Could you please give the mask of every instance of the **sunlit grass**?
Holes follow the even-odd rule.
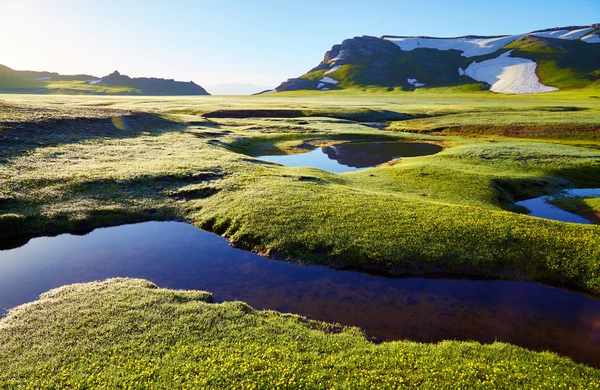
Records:
[[[134,98],[16,97],[11,100],[37,104],[33,111],[18,105],[5,111],[2,151],[6,158],[0,169],[2,211],[15,216],[3,219],[2,235],[20,232],[39,234],[86,229],[132,221],[179,218],[225,235],[241,246],[274,256],[325,263],[375,266],[392,273],[433,272],[473,273],[508,278],[542,279],[570,283],[594,292],[600,291],[600,279],[596,271],[600,254],[600,237],[597,226],[582,226],[532,218],[511,212],[514,201],[569,186],[600,187],[600,156],[597,150],[557,143],[525,142],[519,140],[431,136],[376,130],[351,121],[328,118],[203,118],[199,115],[221,109],[298,109],[322,112],[333,106],[330,116],[375,118],[400,112],[401,106],[384,98],[365,107],[365,100],[349,98],[342,109],[335,99],[314,102],[295,98],[241,98],[228,100],[208,98]],[[244,154],[257,155],[267,151],[290,152],[307,140],[376,139],[380,138],[441,143],[449,148],[438,155],[403,159],[398,163],[351,174],[337,175],[310,168],[290,168],[263,163]],[[175,193],[189,190],[209,197],[180,199]],[[115,117],[129,126],[115,128]],[[418,115],[419,106],[411,106],[411,114]],[[484,111],[475,101],[471,110]],[[152,112],[141,115],[135,109]],[[22,230],[13,230],[16,222]]]
[[[375,268],[392,273],[443,272],[570,283],[591,292],[600,293],[600,227],[544,220],[515,213],[514,201],[547,193],[562,187],[600,187],[600,156],[598,140],[580,128],[594,125],[595,101],[587,98],[573,101],[495,97],[484,93],[481,98],[406,95],[302,95],[235,98],[56,96],[0,95],[0,235],[41,234],[78,231],[136,221],[179,219],[224,235],[239,246],[284,260]],[[599,372],[548,353],[534,353],[510,345],[455,342],[424,344],[399,342],[371,345],[357,329],[345,329],[275,312],[257,312],[241,303],[212,304],[208,293],[167,291],[153,288],[147,281],[121,281],[72,286],[44,295],[41,301],[18,308],[0,323],[0,388],[117,388],[288,387],[292,388],[481,387],[540,387],[591,388],[599,386]],[[296,152],[308,142],[328,143],[343,139],[398,140],[437,143],[447,148],[437,155],[409,158],[363,171],[338,175],[310,168],[290,168],[259,161],[253,155]],[[252,110],[298,110],[301,118],[206,118],[201,115],[225,109],[243,113]],[[348,119],[378,121],[401,114],[436,117],[393,122],[391,131],[376,130]],[[454,131],[452,136],[427,135],[429,129],[447,123],[475,126],[478,137],[464,137],[465,132]],[[523,141],[521,133],[506,138],[487,125],[495,120],[502,127],[520,123],[536,130]],[[554,128],[553,137],[544,137],[540,124]]]
[[[600,387],[600,372],[550,353],[536,353],[504,343],[485,345],[473,342],[444,341],[438,344],[425,344],[398,341],[375,345],[369,342],[359,330],[308,320],[303,317],[269,311],[257,311],[240,302],[212,303],[209,292],[161,290],[147,281],[131,279],[113,279],[108,281],[67,286],[42,295],[41,300],[15,309],[0,324],[0,388],[128,388],[143,389],[202,388],[339,388],[343,389],[404,388],[594,388]]]

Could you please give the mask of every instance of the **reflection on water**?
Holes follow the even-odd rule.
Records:
[[[527,215],[536,217],[566,222],[585,224],[590,224],[591,222],[587,219],[574,213],[569,212],[549,203],[552,199],[559,198],[588,197],[600,197],[600,189],[596,188],[591,188],[589,189],[571,189],[563,191],[556,195],[544,196],[539,197],[518,202],[515,203],[516,205],[523,206],[532,211]]]
[[[338,173],[354,171],[379,165],[397,158],[430,155],[440,152],[443,148],[437,145],[427,143],[389,142],[351,142],[318,148],[310,152],[301,154],[270,156],[260,156],[259,159],[293,167],[307,166],[321,169],[327,171]]]
[[[174,222],[150,222],[96,230],[85,236],[66,235],[36,238],[19,248],[0,251],[0,307],[7,308],[33,300],[42,292],[66,284],[116,277],[133,277],[149,279],[162,287],[181,289],[201,289],[213,292],[216,301],[242,300],[259,309],[269,309],[300,314],[316,319],[363,327],[366,332],[383,340],[404,339],[426,342],[436,342],[444,339],[473,340],[484,342],[503,341],[539,350],[552,350],[580,361],[600,367],[600,332],[595,324],[600,323],[600,301],[581,294],[533,283],[455,279],[389,278],[316,266],[300,266],[271,260],[230,247],[225,239],[186,224]]]

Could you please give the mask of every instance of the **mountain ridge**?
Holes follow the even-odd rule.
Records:
[[[587,26],[554,27],[522,34],[485,36],[477,35],[467,35],[459,37],[398,36],[394,35],[384,35],[380,37],[362,36],[347,39],[329,49],[319,64],[300,77],[288,79],[269,92],[304,90],[326,91],[330,90],[375,87],[386,88],[390,91],[394,90],[413,91],[419,88],[460,87],[469,91],[488,90],[498,93],[516,94],[549,92],[561,89],[586,87],[598,83],[600,77],[600,23]]]
[[[146,77],[132,78],[115,71],[107,76],[99,77],[84,74],[72,75],[62,75],[55,72],[26,70],[22,71],[12,69],[4,65],[0,65],[0,92],[21,93],[55,93],[78,94],[110,94],[133,95],[210,95],[206,90],[192,81],[186,82],[169,79]]]

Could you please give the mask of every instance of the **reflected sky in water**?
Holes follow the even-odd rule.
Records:
[[[292,167],[312,167],[331,172],[338,173],[349,172],[376,166],[401,157],[411,157],[435,154],[444,149],[437,145],[427,143],[399,142],[351,142],[318,148],[310,152],[300,154],[261,156],[256,158]]]
[[[591,222],[582,216],[562,209],[548,202],[555,198],[591,197],[593,198],[600,197],[600,189],[592,188],[586,189],[572,189],[566,190],[556,195],[544,196],[517,202],[514,204],[525,207],[531,211],[528,215],[536,217],[555,220],[565,222],[585,224],[590,224]]]
[[[312,318],[362,327],[366,332],[382,340],[405,339],[426,342],[436,342],[444,339],[475,340],[488,343],[499,340],[539,350],[548,349],[600,367],[600,301],[581,294],[532,283],[503,281],[421,278],[389,278],[349,271],[339,271],[320,266],[300,266],[267,259],[255,254],[233,248],[221,237],[179,222],[149,222],[96,230],[85,236],[64,235],[36,238],[23,245],[24,241],[3,241],[0,247],[23,246],[0,252],[0,307],[9,308],[35,299],[41,293],[60,285],[117,277],[133,277],[149,279],[162,287],[181,289],[199,289],[211,291],[217,301],[242,300],[259,309],[271,309],[304,315]]]

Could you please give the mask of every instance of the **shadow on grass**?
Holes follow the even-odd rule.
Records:
[[[485,122],[481,124],[453,125],[444,126],[418,131],[424,133],[443,133],[447,135],[474,136],[498,136],[516,138],[546,139],[549,140],[571,140],[600,141],[600,126],[595,124],[579,124],[575,125],[569,124],[498,124],[491,126]]]
[[[552,176],[563,178],[574,183],[574,187],[578,187],[583,188],[592,187],[596,188],[600,187],[600,158],[586,166],[577,166],[559,169],[551,172]]]
[[[527,212],[520,206],[515,206],[515,202],[547,195],[555,194],[565,189],[576,188],[600,188],[600,161],[596,164],[589,166],[565,168],[559,169],[549,172],[547,176],[535,179],[531,178],[521,179],[508,178],[496,179],[493,180],[494,186],[499,194],[498,201],[508,210],[515,212],[522,213]]]
[[[128,223],[162,220],[179,220],[183,219],[174,207],[169,206],[167,200],[189,200],[204,199],[214,195],[222,189],[211,182],[222,178],[226,175],[217,169],[210,171],[202,171],[186,174],[176,174],[151,177],[140,177],[128,180],[103,179],[99,180],[66,184],[63,197],[66,202],[76,201],[68,211],[59,212],[49,216],[44,213],[45,204],[22,199],[13,199],[0,207],[0,238],[16,237],[22,235],[53,235],[62,233],[87,232],[94,228],[112,226]],[[0,250],[12,246],[5,240],[0,245]],[[90,203],[83,207],[78,206],[78,202]],[[16,244],[19,247],[28,241]],[[53,204],[54,199],[48,201]]]
[[[158,135],[172,131],[179,131],[185,128],[183,124],[166,119],[160,115],[145,113],[127,113],[99,118],[63,118],[35,121],[35,120],[20,122],[16,121],[0,123],[0,151],[6,156],[13,156],[20,155],[26,151],[40,147],[77,143],[84,141],[94,140],[134,138],[143,134],[150,135]]]
[[[230,118],[234,119],[253,118],[289,118],[312,117],[325,117],[362,122],[377,121],[396,121],[414,119],[414,117],[403,113],[387,110],[358,109],[354,111],[350,111],[339,109],[317,110],[269,109],[245,109],[241,110],[219,110],[207,113],[203,115],[206,118]]]

